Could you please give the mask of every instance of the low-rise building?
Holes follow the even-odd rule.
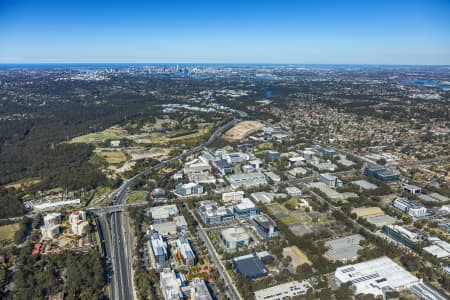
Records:
[[[319,179],[321,182],[325,183],[328,187],[333,188],[337,188],[343,185],[343,183],[338,177],[333,175],[329,173],[322,173],[324,174],[320,174]]]
[[[279,236],[280,233],[278,228],[276,227],[276,223],[266,215],[264,214],[260,214],[262,215],[257,215],[251,216],[250,220],[259,236],[264,239],[265,238],[270,238]]]
[[[167,219],[172,216],[177,216],[179,213],[177,206],[174,204],[168,204],[170,205],[165,205],[152,207],[148,210],[151,214],[153,220],[158,221],[164,220]]]
[[[271,180],[272,182],[277,183],[281,182],[281,177],[273,172],[264,172],[265,176]]]
[[[272,193],[264,192],[255,192],[250,195],[250,196],[255,202],[268,203],[272,202],[274,198],[274,196]]]
[[[162,236],[156,232],[153,232],[151,236],[149,243],[152,250],[152,252],[157,269],[158,268],[162,266],[166,263],[168,256],[168,249],[167,244],[164,240]]]
[[[351,282],[355,290],[355,294],[371,294],[375,296],[383,296],[385,290],[390,289],[397,291],[401,291],[411,286],[416,283],[420,282],[418,278],[413,275],[402,268],[386,256],[356,264],[343,266],[337,268],[334,275],[338,284]]]
[[[183,299],[183,295],[181,291],[181,287],[182,285],[181,281],[176,275],[175,271],[172,270],[168,268],[165,268],[160,274],[160,280],[161,290],[164,296],[164,300],[179,300]]]
[[[185,299],[196,300],[213,300],[213,299],[204,280],[200,278],[194,278],[189,284],[189,285],[181,287],[182,292]]]
[[[286,190],[286,192],[289,196],[294,197],[299,197],[302,195],[302,191],[299,188],[295,187],[287,187]]]
[[[384,181],[395,181],[400,179],[400,174],[384,167],[377,165],[373,164],[369,164],[365,167],[364,171],[364,175],[370,177],[378,179]]]
[[[44,225],[52,224],[56,225],[61,223],[61,214],[59,213],[51,213],[49,214],[48,214],[43,217]]]
[[[251,200],[247,198],[243,198],[240,203],[237,204],[233,206],[234,214],[236,219],[240,219],[247,218],[254,215],[258,215],[260,212],[260,208],[254,204]]]
[[[204,190],[202,185],[192,182],[189,183],[185,184],[178,184],[175,191],[178,195],[183,197],[197,195],[203,194]]]
[[[223,175],[227,175],[232,173],[233,172],[233,168],[232,167],[227,161],[222,159],[223,160],[217,160],[212,162],[212,165]]]
[[[232,222],[234,219],[234,215],[233,210],[227,207],[223,206],[218,206],[217,202],[211,201],[203,201],[198,209],[198,212],[203,221],[207,225],[213,225],[222,223],[227,222]]]
[[[235,203],[240,202],[244,197],[244,192],[242,191],[234,191],[236,192],[231,192],[223,193],[222,196],[222,201],[225,203],[230,203],[228,202]]]
[[[401,226],[397,225],[387,225],[383,227],[383,229],[385,234],[403,245],[412,249],[415,249],[419,242],[418,235]]]
[[[262,260],[255,254],[249,254],[239,257],[233,258],[233,262],[236,272],[247,278],[251,279],[255,279],[266,276],[269,274],[268,270],[265,266]]]
[[[263,174],[259,172],[253,172],[253,173],[229,175],[228,180],[230,184],[233,189],[244,188],[244,189],[258,186],[267,184],[266,176]]]
[[[251,238],[245,228],[241,227],[234,227],[230,228],[227,228],[220,231],[220,237],[226,249],[235,250],[245,247],[249,245],[251,241]]]
[[[58,224],[54,224],[50,223],[45,225],[40,228],[41,232],[43,238],[50,239],[56,238],[60,233],[60,227]]]
[[[306,295],[308,289],[312,288],[310,284],[306,281],[290,281],[292,282],[285,283],[268,288],[259,290],[254,292],[254,300],[274,300],[287,299],[293,297],[297,297],[301,296]]]
[[[195,265],[196,257],[192,249],[188,240],[188,239],[183,236],[181,236],[176,242],[178,250],[177,251],[177,256],[181,259],[183,260],[184,264],[188,266],[192,266]]]
[[[396,199],[393,203],[393,206],[401,211],[410,215],[414,217],[422,217],[426,215],[427,211],[427,210],[424,206],[420,205],[416,202],[415,201],[404,198],[398,198],[400,199]]]
[[[325,242],[325,246],[329,249],[325,254],[325,256],[334,261],[350,261],[354,260],[358,258],[358,252],[361,248],[360,243],[365,238],[359,234],[348,236]]]
[[[372,217],[385,215],[385,214],[381,208],[377,207],[361,207],[357,208],[353,208],[351,211],[352,214],[356,214],[357,218],[367,218]]]
[[[431,243],[431,245],[423,248],[423,250],[429,253],[439,259],[444,259],[450,257],[450,244],[447,242],[440,239],[436,237],[432,237],[427,240]]]
[[[405,184],[404,186],[404,190],[412,194],[420,194],[421,192],[421,188],[415,185]]]

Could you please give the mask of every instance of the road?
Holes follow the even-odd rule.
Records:
[[[106,215],[100,212],[99,217],[100,228],[102,231],[105,253],[107,260],[111,262],[112,266],[111,283],[110,295],[112,300],[134,300],[133,275],[132,265],[133,261],[132,236],[127,212],[117,211],[111,214],[109,222],[109,227],[106,223]],[[215,130],[205,143],[185,152],[180,155],[159,163],[123,182],[121,186],[110,194],[110,197],[114,206],[119,207],[125,204],[127,198],[128,190],[142,177],[150,174],[178,160],[199,152],[211,144],[222,134],[240,121],[239,119],[233,119]]]
[[[210,256],[210,258],[216,267],[220,275],[224,279],[225,285],[225,292],[228,298],[232,300],[241,300],[243,299],[240,294],[228,273],[226,269],[221,260],[219,255],[212,244],[205,230],[201,224],[202,224],[197,218],[196,214],[190,209],[188,210],[197,222],[198,226],[196,228],[198,233],[200,237],[204,242]]]

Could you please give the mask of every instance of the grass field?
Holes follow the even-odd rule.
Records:
[[[283,255],[284,257],[289,256],[291,256],[292,260],[292,264],[296,267],[305,263],[309,265],[312,265],[312,263],[308,258],[304,252],[300,250],[297,246],[290,246],[292,247],[287,247],[283,249]]]
[[[273,143],[269,142],[265,142],[265,143],[258,144],[257,147],[257,148],[261,150],[265,150],[272,149],[273,147]]]
[[[16,223],[17,224],[12,224],[1,226],[0,227],[0,241],[12,240],[14,237],[15,232],[19,229],[20,224]]]
[[[147,197],[147,192],[143,191],[136,191],[138,192],[134,192],[129,195],[127,201],[128,205],[130,203],[142,202],[145,201],[146,195]]]
[[[92,144],[99,143],[103,142],[107,140],[115,140],[124,138],[127,134],[125,129],[118,127],[112,127],[104,130],[100,132],[87,134],[82,136],[76,137],[75,138],[71,140],[71,142],[76,143],[87,143]]]
[[[230,142],[238,141],[255,132],[263,128],[264,124],[258,121],[242,121],[229,130],[223,135],[223,139],[224,139]]]
[[[104,158],[108,163],[109,164],[119,164],[126,161],[128,159],[123,151],[103,151],[101,152],[97,152],[97,156],[98,155]]]
[[[276,203],[272,203],[270,204],[266,204],[266,206],[269,210],[271,214],[275,215],[275,216],[279,214],[288,214],[289,212],[285,207],[280,205],[281,204]]]
[[[30,186],[38,183],[41,181],[40,178],[36,177],[32,178],[28,178],[22,179],[18,181],[5,185],[5,188],[11,188],[20,189],[24,187]]]
[[[281,221],[287,225],[294,224],[303,223],[307,223],[311,221],[312,220],[305,215],[298,212],[291,212],[290,211],[289,216],[280,218],[280,222]]]

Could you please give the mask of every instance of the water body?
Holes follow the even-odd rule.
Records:
[[[450,89],[450,85],[441,83],[441,82],[426,80],[417,79],[415,80],[408,80],[407,82],[425,87],[440,88],[445,91],[449,91]]]

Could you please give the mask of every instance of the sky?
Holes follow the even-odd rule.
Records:
[[[416,65],[441,64],[450,65],[450,0],[393,0],[327,1],[323,0],[297,1],[240,0],[177,1],[167,0],[126,1],[42,0],[27,1],[17,0],[0,0],[0,63],[139,63],[259,63],[302,64],[403,64]]]

